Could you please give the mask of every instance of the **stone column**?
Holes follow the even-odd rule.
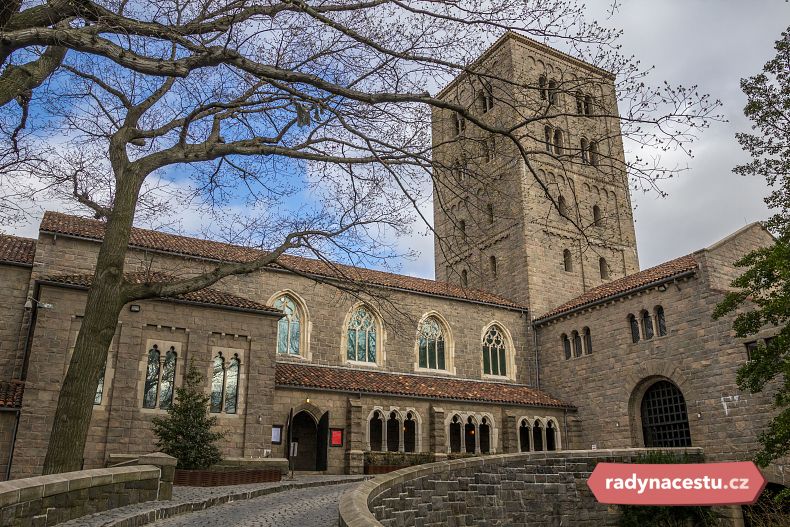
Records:
[[[346,442],[346,474],[361,474],[364,470],[364,432],[363,425],[365,425],[362,413],[362,400],[349,398],[348,400],[346,429],[348,430]]]
[[[172,492],[175,468],[177,463],[177,459],[161,452],[148,454],[138,457],[138,465],[150,465],[157,466],[160,470],[159,487],[157,500],[162,501],[172,499]]]
[[[430,451],[434,453],[436,461],[440,461],[446,459],[447,455],[447,432],[444,425],[445,416],[445,412],[441,407],[431,406],[428,418],[429,445]]]

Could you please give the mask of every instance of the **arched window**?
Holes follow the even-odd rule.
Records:
[[[549,420],[546,427],[546,451],[556,451],[556,430],[553,421]]]
[[[566,200],[563,195],[560,195],[557,200],[557,205],[559,214],[564,217],[568,217],[568,209]]]
[[[575,97],[576,99],[576,106],[577,114],[581,115],[584,114],[584,97],[582,93],[581,92],[577,92]]]
[[[585,115],[592,115],[593,100],[591,96],[587,95],[585,98],[584,103],[584,111]]]
[[[225,368],[224,359],[221,353],[218,353],[213,362],[212,383],[212,388],[210,402],[210,412],[217,413],[221,412],[224,393],[225,379]]]
[[[483,141],[481,146],[483,154],[483,160],[486,164],[492,160],[493,153],[490,147],[490,144],[488,140]]]
[[[484,417],[481,419],[481,423],[479,427],[479,436],[480,452],[486,454],[490,452],[490,427],[487,419],[488,418]]]
[[[390,415],[386,425],[387,450],[391,452],[395,452],[399,451],[400,433],[400,422],[397,413],[393,411]]]
[[[365,306],[359,306],[354,312],[351,317],[347,330],[347,360],[354,361],[376,363],[377,337],[376,322],[372,313]]]
[[[519,428],[519,440],[520,452],[526,452],[530,451],[530,438],[531,432],[528,421],[525,419],[523,419]]]
[[[545,75],[541,75],[538,81],[540,96],[540,100],[547,100],[548,96],[546,86],[547,88],[547,79]]]
[[[593,206],[593,225],[597,227],[601,225],[602,220],[602,216],[600,207],[597,204]]]
[[[641,416],[644,442],[646,447],[688,447],[692,446],[690,431],[685,400],[680,390],[672,382],[661,380],[652,385],[644,394],[641,404]]]
[[[476,431],[474,421],[473,423],[472,417],[468,417],[467,422],[464,428],[465,446],[465,452],[470,453],[475,453],[476,447],[476,442],[475,435]]]
[[[665,336],[667,333],[664,310],[661,305],[655,307],[655,317],[659,336]]]
[[[146,377],[144,385],[143,408],[153,408],[168,409],[172,404],[177,356],[173,346],[166,353],[162,363],[162,356],[160,351],[158,345],[154,344],[148,354],[146,373]]]
[[[497,258],[493,255],[492,254],[489,258],[491,274],[493,278],[497,277],[498,268],[497,270]]]
[[[609,277],[609,267],[607,262],[605,258],[601,257],[600,259],[599,257],[599,267],[601,279],[608,279]]]
[[[583,138],[580,141],[580,151],[582,163],[586,164],[589,162],[589,158],[588,154],[589,146],[587,139]]]
[[[461,284],[464,288],[468,286],[468,273],[466,269],[463,269],[461,273]]]
[[[380,412],[376,409],[371,418],[369,424],[369,442],[371,451],[383,451],[383,432],[382,417]]]
[[[572,358],[571,344],[570,340],[567,335],[563,333],[561,337],[565,357],[566,361]]]
[[[465,119],[459,112],[455,112],[454,117],[454,130],[456,136],[460,135],[465,129]]]
[[[286,294],[278,298],[274,303],[274,307],[283,311],[286,315],[278,321],[277,342],[277,350],[278,354],[287,355],[300,355],[301,316],[295,300]]]
[[[494,223],[494,209],[493,205],[489,203],[488,205],[487,203],[487,217],[489,225]]]
[[[533,451],[543,451],[543,428],[541,423],[539,420],[535,420],[532,430],[533,432]]]
[[[428,317],[422,324],[418,340],[418,363],[420,368],[446,370],[445,341],[441,323],[434,317]]]
[[[590,164],[594,166],[598,165],[599,160],[598,153],[599,155],[598,144],[599,143],[591,141],[589,144],[589,154]]]
[[[544,139],[545,147],[548,152],[552,152],[552,136],[553,138],[552,130],[550,126],[545,126],[544,129]]]
[[[645,340],[649,340],[653,338],[654,334],[652,319],[650,314],[647,310],[643,310],[641,315],[642,329]]]
[[[562,154],[563,140],[562,131],[558,129],[554,131],[554,154],[558,155]]]
[[[416,452],[416,421],[413,416],[412,412],[408,412],[404,424],[404,452]]]
[[[591,332],[588,326],[583,329],[583,334],[585,350],[585,354],[590,355],[592,352],[592,347]]]
[[[557,104],[558,98],[558,86],[557,81],[553,79],[548,82],[549,102],[552,104]]]
[[[494,103],[494,99],[491,87],[485,82],[483,88],[479,91],[478,96],[479,103],[481,107],[482,112],[485,113],[493,109]]]
[[[455,415],[452,419],[449,427],[450,447],[450,452],[457,453],[461,452],[461,424],[459,416]]]
[[[636,318],[633,314],[629,314],[628,318],[632,341],[634,343],[640,342],[640,333],[639,324]]]
[[[484,374],[501,376],[507,376],[507,366],[506,368],[507,356],[506,343],[501,329],[496,325],[492,325],[484,336],[482,345],[483,361],[483,370]]]
[[[210,400],[210,412],[215,413],[224,412],[230,414],[235,414],[237,406],[240,361],[236,353],[231,359],[226,368],[224,356],[219,351],[213,362],[212,377],[212,388]]]
[[[563,256],[564,270],[567,272],[573,272],[573,263],[571,251],[566,248],[563,252]]]
[[[458,227],[459,225],[459,230],[462,240],[466,240],[467,238],[466,228],[466,224],[465,220],[459,220]]]
[[[583,353],[582,345],[582,341],[581,337],[577,331],[573,331],[572,334],[574,353],[574,357],[581,357]]]

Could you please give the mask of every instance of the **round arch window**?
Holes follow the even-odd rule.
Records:
[[[645,447],[690,447],[692,443],[685,400],[679,388],[669,381],[663,380],[655,383],[647,389],[642,399],[641,406],[641,414],[644,443]]]

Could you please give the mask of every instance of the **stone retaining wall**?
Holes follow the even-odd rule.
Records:
[[[617,508],[597,503],[587,485],[587,479],[598,462],[632,462],[647,449],[624,449],[618,450],[562,451],[496,455],[477,458],[446,461],[402,469],[366,482],[342,497],[340,504],[340,527],[389,527],[412,526],[432,527],[485,525],[552,526],[566,525],[603,527],[617,525]],[[702,461],[702,450],[697,448],[667,450],[684,452]]]
[[[169,500],[172,495],[172,482],[176,459],[162,454],[152,454],[139,458],[140,465],[79,471],[13,480],[0,483],[0,525],[7,527],[49,526],[86,515],[136,503],[155,500]]]

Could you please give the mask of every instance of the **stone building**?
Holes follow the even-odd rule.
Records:
[[[292,460],[296,470],[359,473],[367,451],[431,453],[438,459],[461,454],[640,446],[702,446],[710,459],[749,459],[771,414],[769,396],[740,394],[734,379],[754,343],[734,339],[729,318],[714,322],[710,314],[737,273],[732,263],[750,249],[771,243],[772,237],[759,225],[748,226],[713,246],[647,270],[639,269],[612,75],[510,32],[479,59],[493,72],[489,83],[459,76],[439,96],[464,101],[484,119],[506,124],[543,106],[558,111],[552,126],[523,132],[520,147],[546,154],[527,167],[511,143],[491,139],[452,113],[438,109],[432,118],[437,187],[434,196],[437,234],[452,244],[436,243],[436,281],[285,256],[280,265],[247,275],[223,279],[212,287],[177,298],[140,301],[127,306],[121,314],[96,397],[84,463],[86,468],[103,466],[112,455],[147,453],[156,448],[149,420],[165,413],[190,361],[204,372],[212,410],[226,434],[221,446],[224,456],[237,458],[286,457],[288,437],[299,445]],[[40,473],[59,391],[80,324],[104,225],[99,221],[47,211],[35,240],[0,235],[0,277],[5,291],[0,308],[0,461],[12,478]],[[129,280],[152,281],[198,273],[224,261],[247,261],[260,255],[254,249],[134,228],[126,265]],[[584,240],[569,222],[590,224],[593,234]],[[358,294],[332,285],[349,282],[364,286]],[[782,484],[780,466],[771,478]]]

